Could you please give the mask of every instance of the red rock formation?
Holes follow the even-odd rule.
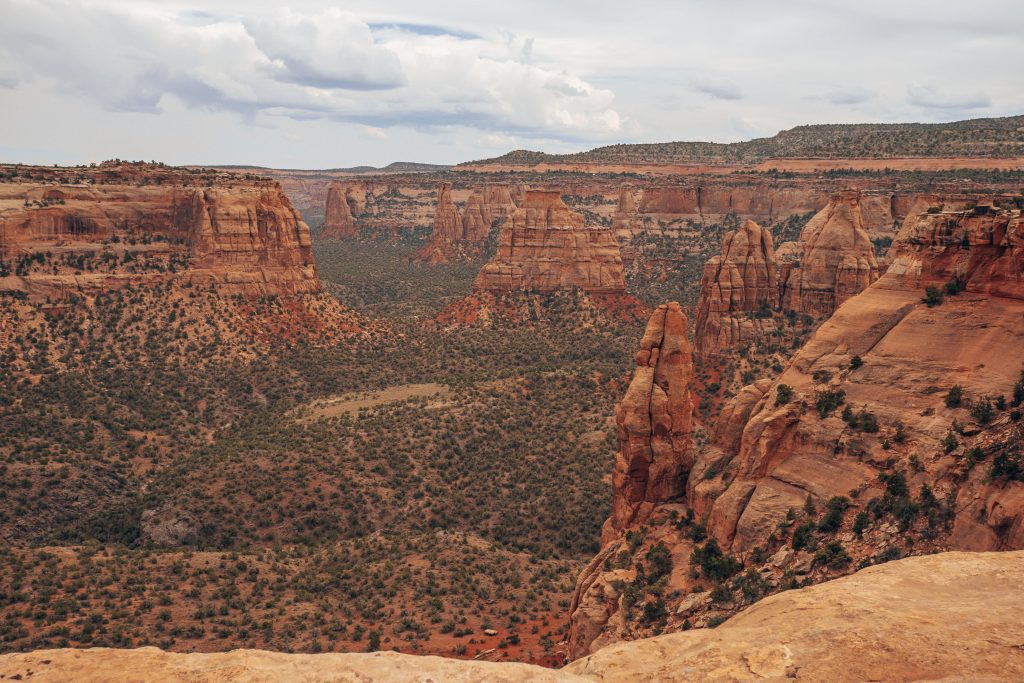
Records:
[[[834,196],[828,205],[812,218],[802,231],[800,264],[790,271],[784,284],[785,292],[783,303],[786,308],[814,316],[828,316],[841,304],[864,289],[878,278],[879,272],[873,246],[864,228],[861,206],[861,194],[856,191],[845,191]]]
[[[59,189],[40,183],[8,183],[0,187],[0,256],[11,258],[15,254],[51,254],[48,267],[0,278],[0,289],[24,292],[35,298],[175,280],[203,286],[216,286],[224,293],[252,295],[316,292],[320,286],[313,262],[309,230],[276,182],[226,175],[221,183],[182,169],[136,165],[125,168],[102,166],[96,169],[45,169],[56,177],[94,175],[94,185],[66,184]],[[84,268],[73,268],[52,256],[55,251],[61,254],[110,254]],[[145,183],[135,177],[145,173]]]
[[[505,219],[517,208],[512,198],[509,186],[485,184],[472,192],[467,200],[462,217],[462,232],[460,239],[466,242],[478,244],[485,241],[495,221]]]
[[[613,474],[613,510],[602,535],[611,538],[631,525],[644,522],[655,505],[680,497],[685,493],[685,483],[693,462],[692,428],[693,412],[690,389],[693,370],[686,317],[678,303],[673,302],[658,307],[650,318],[636,357],[637,369],[623,399],[615,411],[619,446]]]
[[[619,248],[610,230],[604,227],[585,227],[583,217],[566,206],[558,191],[526,191],[523,203],[501,227],[496,255],[481,270],[474,284],[474,291],[502,292],[523,290],[550,291],[577,288],[593,293],[622,294],[625,288],[622,264]]]
[[[460,215],[451,198],[451,188],[449,183],[443,183],[439,190],[433,231],[430,239],[420,252],[417,258],[434,263],[442,263],[460,257],[478,254],[496,221],[505,220],[516,208],[509,185],[484,184],[472,191]]]
[[[321,235],[328,239],[351,238],[357,236],[358,232],[352,212],[351,206],[348,200],[349,195],[346,189],[339,182],[332,182],[327,189],[325,215]]]
[[[1019,207],[1024,199],[1013,197],[981,202],[969,209],[962,198],[933,198],[904,220],[889,271],[859,294],[846,300],[793,358],[777,381],[762,380],[740,392],[723,410],[708,444],[695,449],[684,499],[651,506],[644,515],[645,536],[639,547],[626,544],[621,533],[640,526],[607,523],[619,533],[603,533],[601,552],[580,576],[573,602],[569,643],[573,658],[617,640],[636,638],[648,629],[622,606],[623,587],[637,578],[631,567],[655,544],[664,543],[675,562],[662,597],[668,615],[665,631],[706,624],[708,619],[741,607],[748,599],[734,593],[729,605],[716,604],[690,589],[712,577],[692,578],[689,556],[700,541],[680,519],[706,520],[705,532],[771,593],[783,587],[786,576],[801,575],[804,582],[821,582],[894,553],[924,554],[945,550],[1000,550],[1024,548],[1024,483],[1005,469],[1024,465],[1024,424],[1006,409],[996,409],[984,420],[967,407],[987,396],[1010,396],[1022,379],[1024,339],[1024,224]],[[922,303],[923,287],[954,282],[961,291],[933,308]],[[945,405],[946,391],[958,383],[967,396],[961,406]],[[823,511],[838,500],[840,515],[826,525]],[[797,528],[819,545],[814,550],[797,543]],[[619,478],[613,481],[615,499],[631,490]],[[825,555],[842,551],[839,561],[832,563]]]
[[[748,219],[738,231],[727,233],[723,241],[722,255],[713,257],[706,263],[702,279],[695,326],[695,349],[700,354],[713,354],[775,327],[770,316],[757,318],[746,314],[763,311],[771,312],[779,307],[779,289],[771,233]]]
[[[639,230],[637,210],[633,194],[633,188],[627,186],[620,189],[617,208],[612,217],[612,232],[620,244],[626,244]]]

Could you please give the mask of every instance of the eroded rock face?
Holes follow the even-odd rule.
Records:
[[[60,190],[43,184],[9,183],[0,188],[0,255],[13,259],[13,253],[110,253],[111,257],[92,262],[85,268],[62,267],[60,260],[45,268],[0,278],[0,290],[26,292],[32,299],[59,298],[65,293],[85,293],[175,280],[202,286],[216,286],[222,293],[247,295],[290,294],[318,291],[319,283],[313,261],[309,229],[276,182],[232,176],[222,183],[210,182],[183,169],[148,167],[152,181],[144,184],[137,181],[138,168],[99,168],[92,184],[64,185]],[[46,169],[51,173],[71,173],[69,169]]]
[[[321,234],[324,238],[331,239],[348,238],[355,237],[358,233],[346,190],[339,182],[332,182],[327,189],[325,216]]]
[[[792,310],[814,316],[828,316],[841,304],[864,289],[878,278],[879,270],[872,244],[864,227],[860,192],[847,191],[835,195],[826,207],[812,218],[801,233],[802,257],[798,266],[789,271],[785,286],[784,306]]]
[[[522,203],[502,225],[495,257],[482,268],[474,284],[474,290],[496,293],[511,291],[550,291],[577,288],[591,293],[624,294],[625,286],[621,256],[618,245],[608,227],[585,227],[583,216],[571,210],[563,201],[558,191],[527,190]]]
[[[495,221],[507,218],[516,208],[509,187],[504,185],[485,184],[472,192],[466,202],[462,217],[463,227],[462,239],[468,242],[478,244],[485,241]]]
[[[657,307],[649,322],[636,357],[637,369],[623,399],[615,411],[619,446],[613,473],[613,510],[603,535],[610,538],[631,525],[643,522],[655,505],[671,500],[684,494],[686,480],[693,462],[692,445],[693,407],[690,391],[693,369],[686,317],[678,303],[674,302]]]
[[[638,223],[637,209],[632,188],[627,186],[620,190],[617,207],[612,217],[612,232],[620,244],[626,244],[640,229]]]
[[[722,255],[713,257],[706,263],[701,282],[700,297],[697,308],[694,343],[698,354],[713,354],[775,327],[770,315],[779,305],[780,292],[771,233],[748,219],[739,230],[727,233],[723,241]],[[756,318],[746,314],[763,312],[767,314]]]
[[[513,197],[513,188],[507,185],[485,184],[474,189],[469,196],[461,214],[452,200],[450,183],[443,183],[439,188],[433,231],[430,239],[420,252],[419,259],[435,263],[444,263],[456,258],[478,254],[482,249],[491,229],[497,222],[505,220],[517,207]]]
[[[675,563],[668,581],[665,628],[670,631],[735,612],[748,599],[735,594],[724,606],[688,604],[695,582],[707,587],[708,576],[692,579],[688,559],[706,534],[727,554],[737,557],[748,577],[753,570],[764,592],[778,591],[790,575],[814,584],[888,557],[951,550],[1003,550],[1024,548],[1024,454],[1024,424],[1007,404],[983,418],[970,405],[1011,396],[1024,379],[1024,357],[1008,350],[1024,349],[1024,266],[1019,198],[993,200],[969,209],[962,200],[930,200],[907,219],[892,251],[894,258],[888,272],[859,294],[846,300],[794,356],[777,381],[760,381],[736,394],[711,428],[712,440],[695,450],[685,498],[653,506],[646,515],[644,542],[627,548],[621,536],[603,537],[602,554],[606,560],[628,549],[626,561],[590,566],[578,583],[569,641],[572,656],[580,656],[608,643],[649,634],[638,618],[624,615],[621,592],[611,590],[637,580],[631,568],[656,543],[665,543]],[[923,288],[955,282],[961,291],[933,308],[922,302]],[[945,397],[953,385],[963,386],[965,398],[960,406],[946,405]],[[838,518],[825,522],[825,508],[839,500]],[[606,577],[625,568],[629,575],[611,584]],[[798,528],[813,545],[796,541]],[[823,551],[841,553],[835,562]]]
[[[678,681],[683,671],[687,680],[724,680],[892,681],[965,679],[1007,681],[1024,677],[1024,653],[1008,644],[1024,639],[1024,625],[1019,617],[1024,601],[1019,585],[1024,578],[1024,552],[989,554],[951,553],[911,558],[866,569],[846,578],[769,597],[717,627],[611,645],[566,667],[563,671],[604,681]],[[977,628],[961,629],[953,625],[963,623],[977,624]]]

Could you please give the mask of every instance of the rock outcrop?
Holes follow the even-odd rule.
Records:
[[[325,212],[321,236],[327,239],[351,238],[357,236],[358,232],[346,188],[337,182],[332,182],[327,189]]]
[[[0,655],[0,675],[6,680],[106,682],[186,680],[201,683],[230,680],[263,681],[293,680],[428,681],[608,681],[635,682],[771,680],[846,681],[882,680],[891,681],[950,680],[1016,681],[1024,677],[1024,622],[1019,618],[1024,606],[1024,552],[999,553],[947,553],[906,559],[863,570],[851,576],[766,598],[715,629],[701,629],[611,645],[558,671],[525,664],[478,662],[382,652],[367,654],[290,654],[240,649],[223,653],[167,653],[151,646],[127,651],[107,648],[46,650]]]
[[[814,316],[828,316],[841,304],[864,289],[879,277],[879,269],[872,243],[865,229],[861,207],[861,194],[856,191],[845,191],[834,196],[827,206],[814,216],[801,232],[799,265],[788,272],[784,287],[784,306],[788,309]]]
[[[214,286],[223,293],[244,295],[289,294],[318,291],[319,283],[313,261],[309,229],[276,182],[226,174],[212,176],[160,166],[102,166],[92,169],[41,169],[36,177],[52,179],[0,185],[0,257],[14,261],[15,257],[28,262],[0,279],[0,290],[25,292],[32,298],[58,298],[66,293],[85,293],[172,280],[200,286]],[[91,181],[69,183],[69,177]]]
[[[865,569],[850,577],[769,597],[716,628],[667,635],[609,646],[564,668],[563,672],[602,681],[645,682],[691,680],[701,681],[782,680],[833,681],[1014,680],[1024,677],[1024,655],[1016,645],[1024,638],[1024,625],[1019,618],[1024,598],[1019,586],[1024,577],[1024,552],[994,554],[950,553],[907,559]],[[969,630],[955,627],[966,622],[973,625]]]
[[[635,201],[633,188],[625,186],[620,190],[616,211],[612,214],[612,232],[621,245],[627,244],[639,230],[637,209]]]
[[[1024,422],[1007,397],[1024,395],[1024,346],[1024,225],[1019,207],[1024,199],[1003,197],[969,206],[962,198],[930,202],[904,221],[888,272],[857,295],[848,298],[795,355],[776,381],[760,381],[735,395],[711,430],[712,440],[696,449],[684,497],[652,507],[642,525],[606,526],[600,553],[581,575],[573,603],[569,647],[574,658],[618,640],[639,638],[650,631],[637,616],[639,608],[666,612],[663,629],[671,631],[726,616],[764,592],[776,592],[798,575],[804,583],[817,583],[862,566],[901,556],[947,550],[1003,550],[1024,548]],[[624,585],[647,586],[635,568],[656,545],[664,545],[674,563],[661,597],[631,608],[624,601]],[[728,588],[715,602],[693,589],[728,581],[752,582],[743,594]],[[934,291],[928,306],[922,295],[928,286],[947,292],[939,306]],[[961,403],[946,401],[953,386],[964,388]]]
[[[771,233],[748,219],[739,230],[727,233],[724,238],[721,255],[713,257],[705,264],[696,316],[694,343],[697,353],[703,355],[713,354],[775,328],[771,313],[779,307],[780,290]]]
[[[605,535],[613,535],[631,525],[644,522],[654,506],[682,496],[693,459],[692,428],[694,411],[689,387],[693,372],[687,318],[677,302],[658,306],[650,318],[636,357],[636,370],[624,397],[615,412],[619,447],[613,474],[613,509]]]
[[[433,230],[430,239],[420,252],[418,259],[434,263],[442,263],[458,258],[479,254],[492,229],[498,222],[506,219],[517,208],[509,185],[485,184],[474,189],[469,196],[461,213],[452,202],[450,183],[443,183],[439,188]]]
[[[543,292],[576,288],[592,293],[609,294],[624,294],[625,286],[621,256],[618,244],[608,228],[585,226],[583,216],[571,210],[563,201],[558,191],[527,190],[522,203],[503,224],[499,233],[497,251],[493,259],[482,268],[473,286],[474,290],[495,293],[530,290]]]
[[[509,186],[501,185],[485,184],[472,192],[466,202],[462,217],[462,234],[460,239],[469,243],[478,244],[485,241],[495,221],[504,220],[515,210],[516,206],[511,194]]]

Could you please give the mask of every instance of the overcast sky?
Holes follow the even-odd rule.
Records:
[[[643,0],[604,2],[597,0],[372,0],[265,2],[233,0],[0,0],[0,161],[79,163],[117,157],[184,163],[228,163],[307,168],[380,165],[399,160],[450,163],[500,154],[519,147],[564,153],[616,142],[688,140],[734,141],[766,136],[801,123],[943,121],[1024,113],[1024,3],[1019,0]]]

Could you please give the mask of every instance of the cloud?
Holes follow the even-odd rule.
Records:
[[[695,79],[692,84],[694,90],[708,95],[716,99],[723,100],[738,100],[743,98],[743,94],[739,87],[733,84],[723,81],[712,81],[704,79]]]
[[[877,96],[875,92],[858,86],[851,86],[836,89],[825,93],[824,98],[828,103],[839,105],[847,105],[860,104],[872,99]]]
[[[910,104],[920,107],[939,109],[973,109],[986,108],[992,105],[991,99],[985,94],[980,92],[970,93],[960,92],[953,94],[943,91],[932,84],[926,85],[910,85],[907,89],[907,99]]]
[[[154,113],[165,111],[170,97],[192,108],[235,111],[249,117],[259,114],[305,120],[322,119],[357,123],[373,127],[404,126],[427,129],[466,126],[488,131],[533,135],[557,133],[567,138],[594,139],[620,131],[623,121],[612,107],[614,95],[555,65],[538,66],[527,62],[535,48],[533,39],[499,34],[492,39],[418,24],[388,24],[376,31],[356,14],[332,8],[306,15],[289,11],[239,20],[228,14],[186,12],[175,15],[146,5],[102,5],[61,0],[0,0],[5,20],[0,23],[0,61],[23,82],[48,83],[55,91],[92,99],[108,110]]]
[[[405,84],[405,77],[397,56],[390,50],[375,43],[368,25],[351,13],[336,9],[327,9],[315,15],[297,15],[286,9],[270,18],[251,19],[244,22],[245,29],[253,38],[258,49],[270,59],[285,67],[274,74],[277,79],[285,82],[329,89],[374,90],[395,88]]]

